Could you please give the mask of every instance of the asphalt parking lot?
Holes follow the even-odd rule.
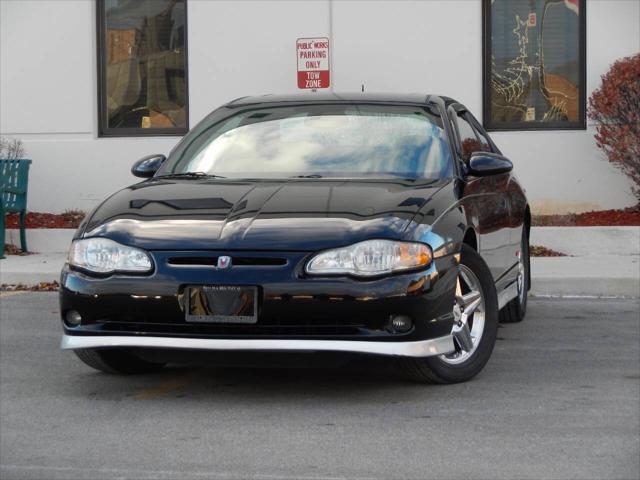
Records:
[[[341,368],[171,368],[157,375],[120,377],[97,373],[80,363],[72,353],[58,351],[60,331],[55,293],[27,293],[0,297],[0,478],[209,478],[213,479],[470,478],[638,478],[640,474],[640,305],[638,300],[532,299],[526,322],[501,327],[495,352],[485,371],[470,383],[445,386],[418,385],[405,381],[388,370],[385,362],[365,359]]]

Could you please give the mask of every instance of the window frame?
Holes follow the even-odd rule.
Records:
[[[185,16],[184,49],[184,64],[185,72],[184,76],[185,92],[185,127],[161,128],[116,128],[108,126],[107,111],[107,104],[106,60],[106,7],[105,0],[96,0],[96,4],[97,68],[97,100],[98,122],[98,137],[146,137],[169,136],[184,136],[189,130],[189,90],[188,45],[188,1],[184,0]]]
[[[578,121],[574,122],[492,122],[490,104],[491,90],[490,86],[492,45],[491,38],[492,27],[491,8],[491,0],[482,0],[482,70],[483,126],[486,131],[528,131],[551,130],[587,130],[586,107],[586,59],[586,15],[586,0],[579,0],[579,49],[578,56],[580,72],[578,94],[579,108]]]

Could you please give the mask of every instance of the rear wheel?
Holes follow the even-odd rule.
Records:
[[[95,369],[106,373],[117,374],[134,374],[155,372],[161,370],[165,364],[158,363],[154,363],[143,360],[126,349],[114,348],[112,349],[79,349],[74,351],[78,358],[87,365]]]
[[[526,314],[529,285],[530,260],[529,255],[529,244],[526,230],[523,228],[520,251],[519,250],[518,273],[516,284],[518,295],[507,304],[500,312],[500,323],[514,323],[522,321]]]
[[[438,383],[455,383],[469,380],[479,373],[490,358],[496,340],[498,320],[498,303],[492,276],[487,266],[478,253],[467,245],[463,245],[458,277],[456,283],[456,291],[453,309],[454,323],[452,331],[455,347],[455,351],[449,354],[422,358],[404,358],[400,360],[401,366],[406,374],[414,380]]]

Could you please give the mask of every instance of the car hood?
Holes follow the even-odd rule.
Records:
[[[114,194],[98,207],[81,230],[83,237],[102,236],[129,245],[134,245],[150,250],[284,250],[310,251],[348,244],[372,238],[400,239],[417,212],[431,200],[434,194],[446,184],[448,180],[344,180],[310,179],[239,181],[220,179],[163,179],[155,178],[129,187]]]

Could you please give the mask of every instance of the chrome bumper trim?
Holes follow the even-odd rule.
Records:
[[[321,340],[277,339],[214,339],[138,336],[121,336],[71,335],[63,334],[61,345],[62,350],[91,348],[126,347],[138,347],[213,350],[262,351],[326,351],[364,353],[383,355],[411,357],[425,357],[451,353],[454,349],[453,337],[450,335],[422,341],[400,342]]]

